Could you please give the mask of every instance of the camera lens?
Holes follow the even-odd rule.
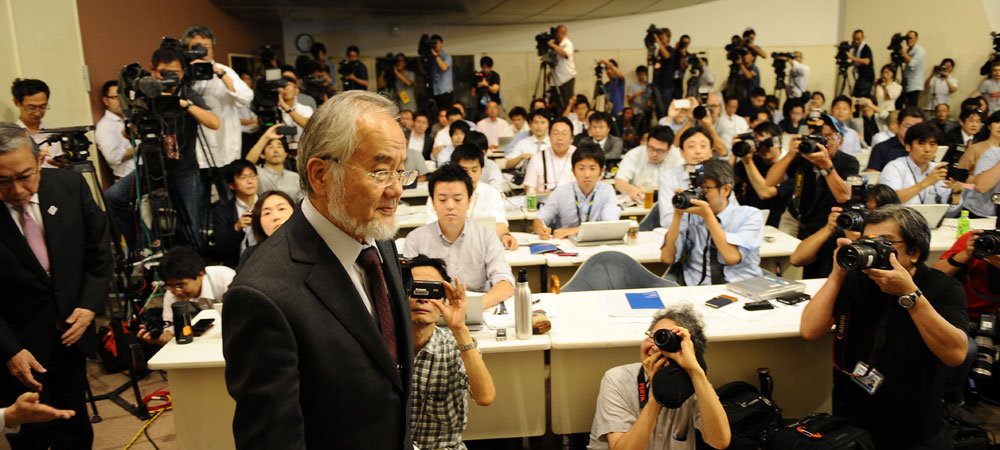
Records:
[[[1000,254],[1000,232],[994,230],[985,232],[979,236],[974,243],[973,256],[980,259],[990,256]]]
[[[676,334],[669,330],[662,329],[656,331],[653,336],[654,344],[660,349],[667,352],[676,352],[680,350],[680,342],[681,340]]]
[[[994,356],[996,353],[996,349],[992,344],[992,339],[976,337],[977,349],[977,353],[976,358],[973,364],[972,372],[975,377],[982,379],[992,377],[992,371],[994,360]],[[980,342],[982,340],[989,342]]]
[[[837,253],[836,260],[839,267],[845,270],[850,271],[860,270],[872,267],[877,258],[877,252],[873,247],[863,244],[850,244],[842,247]]]
[[[754,147],[753,141],[743,140],[733,144],[732,149],[733,154],[737,157],[741,158],[746,156],[752,152]]]
[[[860,212],[854,211],[848,211],[839,215],[836,220],[836,225],[838,229],[849,231],[862,231],[864,224],[864,217]]]
[[[692,206],[691,201],[696,198],[692,192],[688,191],[677,193],[673,196],[672,200],[672,204],[675,209],[686,209]]]

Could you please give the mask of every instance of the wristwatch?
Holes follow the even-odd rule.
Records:
[[[819,174],[824,177],[828,176],[830,174],[835,170],[833,166],[830,167],[825,169],[821,169],[819,170]]]
[[[466,351],[470,350],[475,349],[478,347],[478,342],[473,336],[472,341],[472,342],[467,344],[461,345],[457,345],[458,350],[463,352]]]
[[[909,309],[915,306],[917,299],[924,295],[922,293],[918,288],[915,292],[898,297],[898,302],[901,307],[905,309]]]

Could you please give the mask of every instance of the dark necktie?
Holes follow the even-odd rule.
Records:
[[[392,358],[394,364],[398,364],[398,356],[393,317],[391,312],[389,296],[377,248],[373,246],[369,246],[360,253],[357,262],[366,275],[370,297],[378,319],[381,335]]]

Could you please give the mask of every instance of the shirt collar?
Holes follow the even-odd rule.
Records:
[[[908,154],[906,158],[906,163],[911,171],[911,172],[915,173],[919,173],[926,178],[927,174],[934,168],[934,163],[932,162],[928,164],[926,170],[921,170]],[[914,181],[919,181],[918,179]]]
[[[436,230],[441,240],[449,245],[453,245],[461,241],[464,237],[466,233],[470,228],[470,221],[467,214],[467,216],[461,232],[458,237],[454,242],[448,241],[441,227],[440,219],[437,223]],[[471,210],[467,213],[471,215]]]
[[[316,209],[308,197],[302,203],[302,210],[305,217],[338,259],[345,269],[355,266],[358,257],[363,249],[376,244],[373,238],[366,238],[363,245],[331,222]],[[380,260],[382,254],[379,252]]]
[[[38,193],[34,193],[29,200],[29,204],[34,205],[40,205]],[[5,201],[4,204],[10,209],[18,213],[21,212],[19,207],[11,203]]]
[[[114,122],[124,122],[124,119],[116,114],[115,114],[109,110],[105,110],[104,116],[103,117],[108,119]]]
[[[721,211],[717,215],[720,222],[727,218],[735,213],[735,210],[737,206],[733,201],[729,200],[727,206]]]
[[[242,201],[239,197],[235,197],[235,203],[237,207],[237,208],[241,208],[245,210],[250,209],[251,209],[256,202],[256,194],[254,200],[251,204],[247,204]]]

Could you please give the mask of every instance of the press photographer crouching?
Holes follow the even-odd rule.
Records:
[[[639,362],[615,367],[607,371],[602,379],[588,449],[695,448],[695,430],[700,430],[703,442],[714,448],[728,448],[731,437],[728,419],[720,401],[707,377],[703,356],[707,345],[702,318],[689,303],[681,303],[657,312],[640,345]]]
[[[942,399],[948,367],[958,366],[965,360],[968,344],[965,331],[968,323],[964,294],[958,281],[925,265],[930,241],[930,230],[922,214],[901,205],[888,205],[868,213],[862,233],[866,238],[851,243],[846,239],[839,239],[833,271],[802,312],[800,332],[806,340],[823,338],[835,324],[834,344],[833,413],[868,431],[872,436],[877,448],[908,449],[945,449],[950,447],[942,436]]]

